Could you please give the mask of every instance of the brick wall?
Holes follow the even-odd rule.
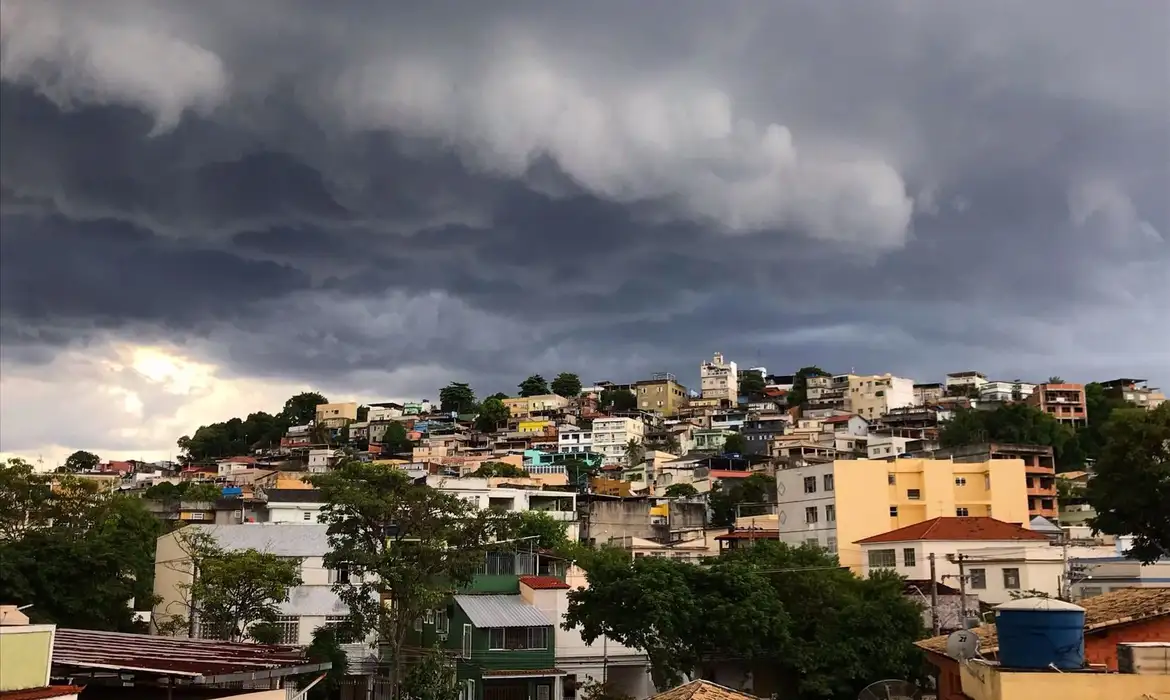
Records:
[[[1085,641],[1086,660],[1090,665],[1106,664],[1111,671],[1117,671],[1117,644],[1125,642],[1170,642],[1170,615],[1163,615],[1155,618],[1110,627],[1087,633]],[[958,663],[946,656],[927,651],[928,662],[937,667],[938,690],[937,700],[969,700],[961,691]]]

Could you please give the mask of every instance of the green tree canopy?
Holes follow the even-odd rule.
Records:
[[[728,453],[743,454],[747,452],[747,442],[745,437],[736,431],[726,436],[723,449],[723,453]]]
[[[917,678],[923,661],[913,642],[924,634],[920,606],[903,596],[901,578],[883,572],[865,581],[838,567],[835,558],[815,548],[791,548],[773,540],[763,540],[752,547],[729,553],[705,567],[667,558],[600,558],[590,562],[589,587],[570,591],[564,628],[580,627],[583,638],[589,643],[602,635],[647,652],[657,687],[672,687],[685,676],[702,677],[714,661],[740,661],[757,671],[775,672],[779,697],[854,697],[868,683],[881,678]]]
[[[632,437],[625,446],[624,453],[627,465],[632,467],[641,464],[645,457],[646,448],[642,443]]]
[[[698,496],[698,492],[692,484],[688,483],[678,483],[668,486],[664,491],[664,496],[670,498],[677,498]]]
[[[551,384],[552,392],[565,398],[574,398],[580,395],[582,387],[582,383],[578,375],[572,373],[562,372],[555,377]]]
[[[541,375],[537,374],[528,377],[522,382],[518,386],[520,397],[527,397],[545,395],[550,393],[547,381]]]
[[[759,370],[745,370],[739,374],[738,380],[739,384],[739,395],[748,397],[750,399],[757,399],[762,396],[766,386],[764,378]]]
[[[944,447],[952,447],[990,442],[997,442],[1052,446],[1058,467],[1064,470],[1080,467],[1084,459],[1072,428],[1062,424],[1050,415],[1033,406],[1020,403],[1012,403],[1000,406],[990,411],[962,409],[956,412],[953,418],[944,424],[940,432],[940,444]]]
[[[807,398],[807,382],[808,378],[813,377],[832,376],[829,373],[817,366],[807,366],[801,368],[795,373],[792,390],[788,393],[787,402],[789,406],[803,406]]]
[[[318,392],[305,392],[292,396],[287,400],[280,415],[286,426],[304,425],[316,419],[316,406],[328,403],[328,399]]]
[[[515,513],[515,521],[512,525],[512,538],[517,539],[531,537],[537,537],[532,542],[534,547],[549,550],[560,551],[568,544],[567,527],[568,523],[557,520],[548,514],[538,511],[529,510]]]
[[[480,407],[479,413],[476,418],[475,426],[480,432],[489,433],[494,433],[500,424],[506,423],[510,416],[510,411],[501,399],[492,397],[485,400]]]
[[[359,639],[376,631],[392,662],[389,695],[395,696],[402,679],[402,649],[416,620],[427,611],[441,608],[455,589],[470,582],[475,573],[481,569],[492,541],[509,539],[510,518],[490,511],[481,511],[457,496],[414,483],[404,471],[385,465],[344,460],[331,471],[309,477],[326,502],[319,520],[327,524],[330,549],[323,561],[328,568],[349,570],[348,581],[335,584],[333,589],[349,609],[347,629]]]
[[[1170,558],[1170,402],[1154,410],[1128,409],[1116,411],[1104,430],[1105,443],[1084,494],[1097,513],[1090,523],[1098,531],[1115,535],[1133,535],[1135,539],[1129,554],[1147,564],[1160,558]]]
[[[71,473],[84,472],[89,472],[94,470],[100,465],[100,456],[87,451],[79,450],[68,456],[63,466],[64,470]]]
[[[1098,459],[1105,442],[1104,429],[1114,411],[1134,406],[1119,396],[1108,396],[1102,384],[1094,382],[1085,385],[1086,408],[1087,418],[1086,425],[1077,431],[1078,442],[1086,460],[1091,461]]]
[[[314,629],[312,641],[306,650],[309,663],[321,663],[328,662],[332,665],[325,678],[308,692],[308,700],[331,700],[340,696],[342,685],[348,671],[348,658],[341,645],[342,633],[331,624]],[[311,681],[318,674],[309,674],[300,680]]]
[[[440,390],[439,396],[440,400],[440,410],[444,412],[466,413],[473,412],[476,406],[476,399],[473,391],[467,383],[453,382]]]
[[[506,393],[498,392],[492,395],[488,398],[493,398],[501,400],[501,401],[505,399],[510,398]]]
[[[406,453],[411,451],[413,444],[409,438],[407,431],[404,425],[396,420],[388,424],[384,430],[380,432],[377,442],[382,445],[383,451],[392,454]]]
[[[599,404],[602,409],[613,411],[630,411],[637,409],[637,397],[631,392],[624,389],[603,389],[599,398]]]
[[[774,477],[761,473],[754,473],[746,478],[731,480],[720,480],[710,492],[708,496],[708,502],[712,517],[712,524],[719,526],[730,526],[734,524],[738,514],[743,516],[758,515],[764,507],[759,504],[775,502],[776,498],[776,482]],[[747,504],[757,504],[753,506]]]
[[[498,477],[525,478],[529,477],[529,473],[521,467],[506,462],[492,461],[485,461],[470,475],[483,478]]]

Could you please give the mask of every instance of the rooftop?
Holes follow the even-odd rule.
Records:
[[[58,629],[54,640],[53,666],[74,669],[111,670],[183,677],[194,683],[220,683],[238,680],[270,678],[329,669],[331,664],[309,663],[303,649],[287,647],[88,630]]]
[[[273,503],[323,503],[324,501],[320,489],[286,489],[270,488],[264,490],[268,502]]]
[[[1154,617],[1170,615],[1170,588],[1157,588],[1150,587],[1122,589],[1078,601],[1078,605],[1085,609],[1086,616],[1085,629],[1086,634],[1102,629]],[[999,651],[995,624],[979,626],[971,630],[980,637],[980,653],[987,654]],[[919,641],[915,644],[925,650],[945,655],[947,636],[943,635]]]
[[[523,584],[534,590],[566,590],[571,589],[569,585],[563,581],[555,577],[549,576],[520,576],[519,581]]]
[[[477,628],[548,626],[552,624],[539,609],[527,603],[518,595],[479,594],[481,595],[455,595],[454,600]]]
[[[198,527],[211,535],[220,546],[230,549],[252,549],[281,556],[321,556],[330,550],[327,539],[327,525],[307,522],[293,523],[259,523],[220,525],[193,525],[187,527]]]
[[[45,700],[62,696],[79,694],[85,686],[61,685],[30,689],[0,691],[0,700]]]
[[[862,539],[854,543],[864,544],[926,540],[957,541],[1008,541],[1023,540],[1048,541],[1044,534],[1029,530],[1016,523],[1009,523],[989,517],[939,517]]]
[[[755,696],[704,680],[695,680],[653,696],[648,700],[758,700]]]

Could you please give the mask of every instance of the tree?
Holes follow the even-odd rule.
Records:
[[[599,398],[599,404],[602,409],[619,412],[624,411],[631,411],[637,409],[637,397],[631,392],[624,389],[603,389]]]
[[[766,385],[764,378],[759,370],[747,370],[739,374],[739,394],[750,399],[757,399],[763,395]]]
[[[494,433],[500,424],[506,423],[510,416],[510,410],[501,399],[492,397],[485,400],[481,406],[475,422],[476,429],[485,433]]]
[[[423,652],[421,659],[413,665],[405,675],[400,688],[402,700],[458,700],[462,695],[462,689],[457,679],[454,664],[441,648],[436,647]]]
[[[1057,375],[1048,377],[1047,384],[1063,384],[1064,382],[1063,378]]]
[[[348,658],[340,642],[341,632],[331,624],[314,629],[312,641],[306,650],[309,663],[319,663],[328,662],[332,664],[324,679],[310,690],[308,696],[308,700],[326,700],[340,696],[342,682],[348,671]],[[311,681],[317,674],[313,673],[301,678],[302,681]]]
[[[550,394],[548,383],[540,374],[530,376],[518,385],[519,393],[519,397],[527,397],[545,395]]]
[[[413,444],[409,438],[405,426],[401,423],[396,421],[388,424],[386,428],[382,433],[379,439],[384,452],[392,454],[396,454],[410,452]]]
[[[1129,409],[1116,411],[1104,430],[1105,443],[1084,494],[1097,513],[1089,522],[1095,530],[1114,535],[1134,535],[1134,540],[1128,555],[1145,563],[1151,563],[1162,557],[1170,557],[1170,402],[1152,411]]]
[[[646,440],[644,443],[648,449],[665,451],[677,455],[681,454],[681,446],[676,436],[671,433],[662,438],[658,438],[651,440]]]
[[[439,394],[440,402],[440,410],[444,412],[467,413],[474,411],[476,403],[474,393],[467,383],[452,382],[442,389]]]
[[[1084,457],[1072,428],[1059,422],[1055,418],[1036,407],[1020,403],[1000,405],[992,411],[961,409],[956,412],[953,418],[945,423],[940,432],[940,444],[945,448],[991,442],[1052,446],[1059,470],[1075,469],[1083,464]]]
[[[803,406],[807,399],[807,380],[811,377],[816,377],[831,376],[829,373],[817,366],[807,366],[799,369],[796,373],[794,377],[793,387],[787,395],[787,402],[789,406]]]
[[[641,464],[645,455],[645,448],[643,444],[632,437],[627,443],[625,447],[624,454],[627,465],[632,467]]]
[[[250,636],[255,626],[275,623],[280,615],[280,604],[287,602],[292,588],[301,585],[300,560],[284,558],[254,549],[238,550],[223,550],[202,530],[193,530],[185,536],[198,569],[188,590],[188,604],[196,611],[202,629],[215,631],[219,637],[231,641],[240,641]]]
[[[564,629],[578,627],[587,644],[603,635],[647,653],[657,687],[675,686],[684,676],[704,677],[714,661],[738,661],[753,672],[774,674],[777,697],[856,697],[862,687],[876,678],[917,678],[923,660],[913,642],[924,634],[919,604],[902,596],[902,580],[885,571],[863,580],[838,567],[834,556],[812,547],[793,548],[770,539],[729,553],[704,566],[667,558],[599,558],[589,563],[588,587],[571,591]]]
[[[664,496],[668,498],[681,498],[697,496],[698,492],[692,484],[688,483],[677,483],[667,487],[664,492]]]
[[[481,464],[478,469],[473,472],[471,476],[483,478],[497,477],[526,478],[530,476],[528,472],[521,467],[506,462],[490,461],[486,461]]]
[[[561,550],[569,541],[567,534],[567,522],[556,520],[546,513],[529,510],[516,513],[516,519],[512,526],[512,538],[517,539],[531,537],[537,537],[533,542],[533,546],[540,549],[553,550]]]
[[[743,454],[747,452],[747,442],[744,436],[739,433],[732,433],[726,436],[723,449],[723,453],[728,454]]]
[[[348,570],[349,577],[332,588],[350,609],[346,628],[358,639],[376,632],[391,661],[389,696],[394,697],[402,680],[402,648],[416,620],[428,611],[444,607],[451,592],[468,583],[483,565],[486,552],[494,539],[508,539],[508,517],[489,511],[480,511],[463,499],[414,482],[401,470],[385,465],[344,460],[328,473],[311,475],[310,480],[321,492],[325,504],[319,521],[326,523],[330,550],[324,558],[325,567]]]
[[[1087,421],[1085,426],[1077,430],[1077,440],[1086,460],[1091,462],[1097,460],[1105,443],[1104,428],[1114,411],[1118,409],[1133,407],[1132,403],[1126,401],[1119,396],[1107,396],[1104,386],[1099,383],[1093,382],[1085,385],[1085,394]]]
[[[582,700],[635,700],[633,697],[621,691],[616,684],[611,681],[598,681],[591,678],[581,687],[581,694]]]
[[[366,422],[368,419],[370,408],[368,405],[359,405],[357,409],[356,420],[358,422]]]
[[[73,473],[82,472],[92,472],[100,465],[100,459],[97,455],[87,451],[79,450],[71,454],[65,461],[63,467],[65,471]]]
[[[760,504],[774,502],[776,498],[776,483],[775,478],[762,473],[755,473],[743,479],[718,481],[707,497],[712,516],[712,524],[718,526],[733,526],[738,515],[744,515],[741,511],[743,506],[749,504]]]
[[[288,426],[299,425],[305,425],[316,419],[316,406],[328,403],[328,399],[316,392],[304,392],[291,397],[287,400],[280,415]]]
[[[581,394],[582,384],[577,374],[562,372],[555,377],[551,384],[551,389],[553,393],[566,398],[575,398]]]

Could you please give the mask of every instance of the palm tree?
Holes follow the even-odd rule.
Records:
[[[643,445],[632,437],[628,442],[625,448],[625,457],[627,461],[627,466],[632,467],[642,463],[645,452],[645,449]]]

